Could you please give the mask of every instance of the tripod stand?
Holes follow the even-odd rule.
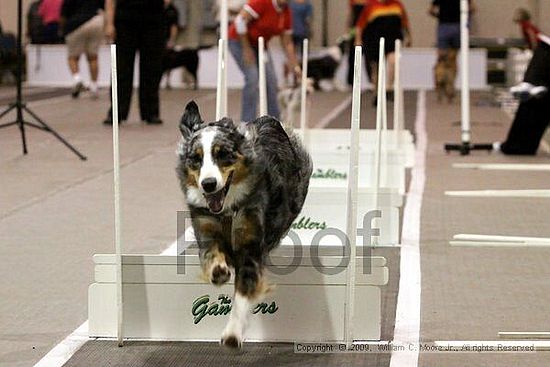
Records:
[[[33,111],[28,108],[26,104],[22,99],[22,69],[23,65],[22,42],[22,0],[18,0],[18,6],[17,41],[16,47],[17,57],[16,87],[17,91],[15,102],[11,103],[7,109],[0,114],[0,119],[13,110],[16,110],[16,120],[8,123],[0,124],[0,129],[11,126],[18,126],[21,134],[23,150],[23,154],[28,154],[25,130],[26,125],[52,134],[62,143],[82,160],[86,160],[87,158],[68,142],[52,128],[41,119]],[[23,112],[25,112],[31,116],[36,122],[30,122],[24,119]]]

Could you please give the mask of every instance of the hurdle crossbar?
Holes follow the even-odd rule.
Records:
[[[550,238],[532,237],[512,236],[490,235],[468,234],[457,234],[452,238],[456,240],[477,241],[486,241],[509,242],[520,242],[537,243],[541,243],[550,245]]]
[[[542,189],[543,190],[481,190],[459,191],[446,191],[445,194],[446,196],[459,197],[498,197],[521,198],[550,198],[550,190],[546,190]]]
[[[498,336],[501,338],[506,339],[522,340],[520,339],[550,339],[550,332],[540,332],[542,331],[534,332],[525,332],[511,331],[513,332],[507,331],[501,331],[503,332],[498,332]]]
[[[501,163],[455,163],[451,166],[454,168],[468,169],[489,170],[499,170],[522,171],[550,171],[550,164],[523,164]]]
[[[353,327],[352,322],[354,313],[355,293],[356,251],[356,245],[357,211],[358,183],[359,155],[359,136],[360,120],[361,98],[362,47],[356,46],[355,51],[353,94],[351,123],[349,168],[348,183],[348,191],[346,207],[347,209],[346,228],[346,232],[350,247],[350,260],[347,269],[346,300],[345,321],[345,340],[348,345],[353,344]]]
[[[111,76],[112,82],[111,87],[112,109],[113,135],[113,164],[114,168],[113,172],[114,182],[114,222],[115,242],[116,266],[117,320],[117,339],[119,348],[123,346],[123,301],[122,278],[122,255],[121,232],[121,219],[120,196],[120,164],[119,141],[119,125],[118,104],[117,73],[116,45],[112,44],[110,49],[111,53]]]
[[[265,45],[265,41],[263,37],[259,37],[258,42],[258,51],[259,55],[258,59],[259,69],[259,111],[260,116],[264,116],[268,114],[267,101],[267,96],[266,73],[266,60]]]

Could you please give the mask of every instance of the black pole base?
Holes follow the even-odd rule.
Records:
[[[453,151],[458,151],[463,156],[469,155],[473,151],[480,151],[478,150],[490,152],[494,149],[492,144],[473,144],[464,142],[460,144],[445,144],[445,150],[448,154]]]

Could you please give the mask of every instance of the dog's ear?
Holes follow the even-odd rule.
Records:
[[[225,117],[219,121],[219,124],[223,127],[230,129],[236,128],[235,127],[235,125],[232,119]]]
[[[198,105],[193,100],[187,104],[184,113],[180,121],[179,127],[181,132],[184,139],[188,139],[191,134],[195,131],[199,129],[200,126],[203,122],[200,114]]]

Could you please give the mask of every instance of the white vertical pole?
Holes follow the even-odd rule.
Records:
[[[353,344],[353,325],[355,292],[356,252],[357,204],[358,184],[359,146],[360,111],[361,109],[361,83],[362,61],[362,48],[358,45],[355,49],[354,82],[352,100],[351,135],[349,165],[347,206],[346,232],[350,247],[350,258],[347,270],[346,299],[345,320],[345,340],[348,345]]]
[[[119,347],[123,347],[123,300],[122,279],[121,220],[120,197],[120,166],[119,143],[119,127],[118,104],[117,77],[116,45],[114,43],[111,47],[111,74],[112,82],[111,86],[112,102],[113,143],[114,173],[114,224],[115,234],[116,288],[117,324],[117,338]]]
[[[259,52],[258,62],[259,70],[259,96],[260,102],[259,100],[260,110],[260,116],[264,116],[268,114],[267,107],[267,97],[266,74],[266,63],[265,56],[266,58],[265,47],[265,42],[263,37],[259,37],[258,42],[259,48],[258,52]]]
[[[403,100],[402,99],[401,72],[401,49],[402,45],[401,40],[395,40],[395,62],[394,91],[394,106],[393,127],[394,133],[396,138],[398,139],[402,129],[401,123],[402,119],[401,113],[403,112],[402,107]]]
[[[469,70],[469,31],[468,27],[469,11],[469,5],[468,0],[461,0],[461,77],[462,84],[461,93],[461,112],[462,118],[461,120],[462,134],[461,138],[463,143],[469,144],[471,139],[470,102]]]
[[[386,77],[385,68],[385,38],[380,38],[380,46],[378,68],[377,104],[376,125],[376,132],[375,165],[374,169],[375,173],[374,192],[375,197],[374,200],[375,206],[374,204],[375,209],[379,209],[379,195],[381,171],[381,159],[382,137],[382,131],[384,107],[386,97],[385,88],[385,81]],[[370,244],[374,246],[378,244],[378,238],[373,236]]]
[[[222,117],[227,117],[228,113],[228,100],[227,96],[228,92],[227,81],[227,76],[228,40],[228,25],[229,21],[228,6],[228,0],[221,0],[220,29],[220,36],[222,40],[224,40],[223,50],[222,65],[222,77],[221,86],[222,90],[221,107],[221,113]]]
[[[300,127],[302,134],[303,140],[306,141],[307,117],[307,83],[308,61],[308,56],[309,40],[304,38],[303,44],[302,65],[301,95],[301,112]]]
[[[225,41],[222,39],[218,39],[218,48],[217,71],[217,79],[216,102],[216,120],[220,120],[222,118],[226,115],[223,110],[224,97],[223,80],[224,49]]]
[[[377,194],[380,187],[386,187],[388,183],[387,181],[388,169],[388,138],[389,130],[388,132],[387,101],[387,59],[384,57],[383,71],[382,98],[378,100],[382,103],[382,119],[381,152],[379,182],[377,185]],[[378,210],[378,204],[377,207]]]

